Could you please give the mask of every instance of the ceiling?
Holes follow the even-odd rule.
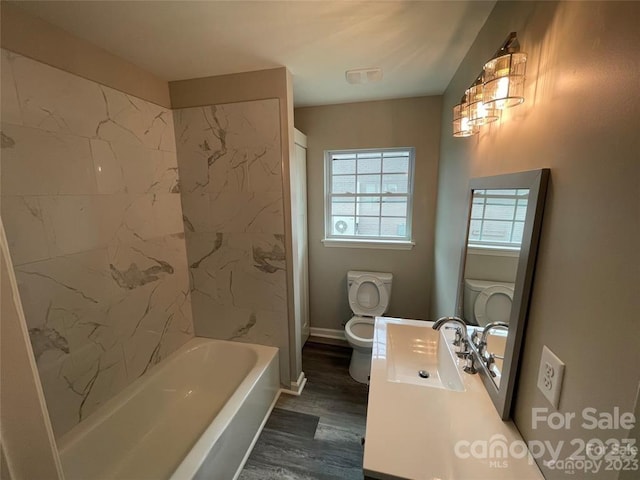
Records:
[[[237,1],[16,1],[20,7],[169,81],[287,66],[293,75],[295,106],[306,106],[438,94],[444,91],[496,1]],[[381,82],[357,85],[348,84],[345,79],[346,69],[381,67],[384,75]]]

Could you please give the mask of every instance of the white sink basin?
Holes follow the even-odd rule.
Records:
[[[503,422],[495,409],[479,375],[463,373],[464,361],[456,356],[452,344],[454,333],[451,329],[432,330],[433,322],[383,317],[377,317],[375,323],[370,382],[367,410],[366,439],[363,460],[363,469],[367,478],[383,480],[395,479],[430,480],[441,479],[526,480],[545,480],[531,456],[509,457],[507,462],[501,457],[497,464],[494,457],[470,454],[467,450],[463,456],[456,454],[456,446],[465,447],[477,442],[494,442],[493,438],[503,438],[507,445],[523,441],[516,427],[510,422]],[[426,370],[430,375],[426,380],[419,377],[418,370]]]
[[[387,361],[387,380],[392,382],[405,383],[434,388],[442,388],[457,391],[465,391],[461,375],[456,365],[456,357],[440,332],[424,326],[409,325],[405,322],[401,323],[388,322],[387,327],[386,349]]]

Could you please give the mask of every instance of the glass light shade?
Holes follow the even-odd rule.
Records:
[[[502,109],[508,108],[519,104],[524,101],[524,84],[527,56],[525,53],[517,52],[503,55],[492,59],[484,65],[484,82],[483,87],[484,105],[489,108]]]
[[[490,123],[499,119],[499,110],[489,105],[484,104],[483,100],[484,96],[483,84],[475,84],[467,90],[466,94],[469,104],[469,115],[469,124],[473,126],[481,126]]]
[[[467,137],[478,133],[478,127],[474,126],[469,123],[469,108],[467,102],[462,102],[462,103],[454,106],[453,111],[453,137]]]

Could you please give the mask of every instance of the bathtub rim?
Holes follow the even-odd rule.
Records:
[[[276,362],[276,376],[279,380],[279,349],[275,347],[224,341],[226,343],[256,347],[263,351],[258,353],[257,365],[261,365],[260,370],[256,375],[257,366],[254,366],[212,421],[208,424],[181,462],[171,474],[168,480],[174,480],[188,478],[194,478],[205,461],[215,443],[228,428],[245,401],[266,373],[269,368],[274,368],[272,362]],[[237,478],[242,470],[253,448],[277,401],[282,390],[279,382],[275,389],[273,398],[237,469],[233,478]],[[247,381],[249,376],[252,376],[251,381]]]
[[[161,361],[151,367],[147,373],[139,377],[113,397],[108,400],[68,432],[63,435],[56,441],[59,455],[64,466],[64,455],[93,430],[94,426],[108,420],[111,416],[149,383],[160,375],[163,369],[177,362],[181,355],[203,347],[212,343],[220,343],[234,346],[235,349],[245,347],[255,350],[257,354],[256,364],[265,359],[266,355],[278,355],[278,348],[254,344],[214,339],[195,336]],[[219,413],[224,409],[244,383],[243,381],[229,398]],[[248,375],[252,373],[256,367],[254,364]],[[195,440],[197,444],[202,435]],[[255,378],[250,384],[255,384]]]

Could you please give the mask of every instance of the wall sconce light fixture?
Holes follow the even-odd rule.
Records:
[[[467,100],[467,95],[465,94],[462,98],[460,103],[453,107],[453,137],[467,137],[478,133],[479,128],[476,126],[471,124],[469,116],[469,104]]]
[[[500,114],[499,110],[488,104],[484,101],[485,95],[484,86],[482,80],[482,76],[479,76],[471,87],[465,92],[469,102],[469,123],[472,125],[478,127],[490,123],[499,119]]]
[[[453,110],[453,137],[466,137],[479,132],[479,127],[490,123],[499,119],[501,110],[521,104],[524,100],[524,83],[527,57],[526,53],[520,52],[520,48],[517,38],[516,32],[511,32],[502,45],[494,55],[485,65],[473,84],[467,89],[461,103],[455,106]]]

